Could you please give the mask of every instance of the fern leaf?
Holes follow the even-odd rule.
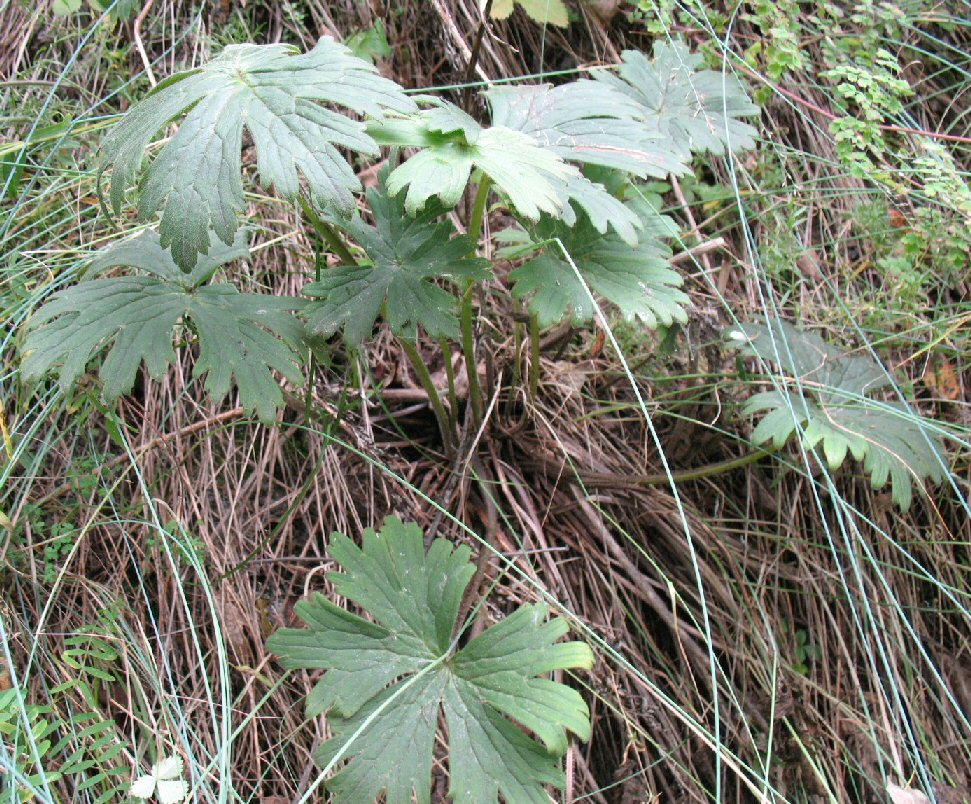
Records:
[[[28,382],[55,370],[63,387],[74,385],[91,359],[107,348],[107,354],[99,370],[104,400],[111,402],[132,389],[139,366],[144,363],[150,375],[159,379],[175,358],[172,332],[180,325],[190,326],[198,336],[200,350],[193,376],[206,375],[205,386],[215,400],[225,396],[235,381],[243,407],[269,421],[284,401],[273,370],[295,383],[302,383],[301,352],[304,328],[291,313],[305,304],[301,299],[240,293],[230,284],[203,284],[223,260],[246,254],[242,231],[231,247],[218,247],[189,274],[183,274],[154,232],[146,231],[136,237],[107,248],[91,262],[89,269],[93,274],[118,265],[142,268],[148,275],[88,279],[55,294],[28,322],[21,369]]]
[[[393,332],[413,340],[420,324],[431,337],[454,337],[458,331],[454,296],[432,282],[437,279],[462,280],[481,280],[489,277],[488,261],[473,257],[474,246],[466,236],[454,236],[454,229],[449,222],[440,219],[442,208],[438,203],[430,204],[414,218],[406,213],[402,195],[390,196],[382,189],[370,189],[367,195],[375,223],[371,227],[357,215],[348,222],[334,220],[364,249],[371,262],[367,265],[343,266],[327,270],[320,281],[308,285],[303,292],[317,299],[305,311],[312,331],[329,335],[343,325],[347,341],[356,345],[369,336],[382,309]],[[385,170],[380,177],[382,184],[387,177]]]
[[[649,131],[662,138],[685,156],[691,153],[709,152],[717,155],[754,148],[757,133],[754,127],[740,119],[757,115],[760,109],[749,100],[742,83],[733,75],[698,68],[704,63],[701,54],[692,54],[684,43],[656,41],[652,61],[638,51],[624,51],[617,75],[605,71],[594,74],[597,80],[635,100],[642,106],[641,116]]]
[[[123,196],[137,172],[150,141],[162,127],[182,114],[187,114],[176,134],[166,143],[141,180],[139,214],[145,219],[161,209],[160,241],[163,248],[171,248],[176,264],[188,271],[210,247],[212,232],[225,244],[232,244],[243,205],[241,150],[244,128],[255,143],[261,184],[291,199],[297,194],[302,173],[315,204],[349,214],[355,204],[352,193],[361,187],[338,148],[376,155],[377,147],[362,124],[319,105],[324,102],[342,105],[362,114],[380,115],[385,108],[407,113],[415,107],[396,84],[379,76],[373,66],[353,56],[349,50],[326,36],[309,53],[296,55],[288,45],[230,45],[204,67],[172,77],[131,110],[103,142],[103,168],[112,167],[110,195],[116,214],[120,213]]]
[[[347,612],[318,594],[297,604],[296,612],[308,628],[279,630],[267,642],[286,667],[327,670],[308,698],[308,714],[326,712],[333,735],[314,755],[322,766],[334,760],[344,763],[326,784],[335,802],[371,802],[383,793],[388,804],[429,801],[432,759],[439,712],[443,712],[450,746],[451,798],[462,804],[487,804],[500,800],[544,804],[549,800],[542,785],[564,786],[557,759],[567,749],[567,731],[589,738],[588,707],[574,690],[541,677],[553,670],[592,666],[593,655],[584,643],[557,643],[568,629],[564,620],[548,620],[545,605],[526,605],[456,651],[451,638],[464,592],[474,573],[469,548],[437,539],[425,554],[421,529],[388,517],[381,532],[366,530],[361,549],[344,535],[334,534],[329,553],[345,572],[328,574],[337,592],[371,614],[374,622]],[[528,737],[512,720],[529,729],[540,742]]]
[[[744,414],[766,413],[753,432],[754,444],[771,443],[779,449],[796,433],[806,449],[820,448],[830,470],[837,470],[849,455],[861,463],[875,490],[891,482],[891,498],[905,511],[912,505],[912,484],[927,479],[937,483],[945,478],[940,456],[943,447],[939,437],[926,431],[920,419],[899,402],[878,402],[865,396],[890,384],[886,371],[867,356],[844,354],[812,333],[801,332],[785,322],[775,321],[771,325],[744,324],[730,333],[731,340],[749,354],[776,365],[799,381],[788,391],[768,391],[753,395],[743,407]]]
[[[688,320],[684,308],[690,299],[679,289],[683,278],[667,263],[671,253],[667,245],[656,237],[642,236],[637,246],[633,248],[615,233],[602,236],[586,215],[581,214],[572,228],[564,222],[545,218],[532,231],[533,242],[543,243],[543,253],[525,263],[509,275],[514,283],[513,295],[519,298],[530,296],[530,308],[537,316],[541,326],[549,326],[569,316],[576,325],[591,321],[593,311],[588,294],[557,242],[561,243],[574,262],[585,283],[594,291],[618,307],[627,320],[639,319],[650,328]],[[658,214],[653,210],[634,207],[643,221]]]

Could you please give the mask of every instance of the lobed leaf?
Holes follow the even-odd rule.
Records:
[[[202,68],[173,76],[129,112],[104,141],[102,170],[111,166],[110,198],[118,215],[125,192],[137,173],[148,144],[161,128],[182,114],[187,114],[175,135],[166,143],[141,180],[139,214],[144,219],[161,209],[160,244],[171,249],[177,266],[189,271],[211,246],[210,232],[225,244],[232,243],[243,206],[243,187],[240,174],[243,130],[248,131],[256,147],[258,172],[264,189],[273,185],[278,193],[291,200],[298,193],[300,174],[305,179],[313,202],[320,208],[331,207],[343,214],[350,214],[360,183],[338,149],[345,148],[372,155],[379,151],[362,124],[321,106],[321,102],[339,104],[361,114],[380,115],[386,108],[405,113],[415,107],[396,84],[378,75],[375,68],[326,36],[310,52],[298,55],[290,45],[230,45]]]
[[[568,629],[561,619],[548,620],[545,605],[526,605],[458,650],[452,639],[463,595],[474,573],[469,549],[437,538],[425,553],[421,529],[389,517],[381,531],[366,530],[360,548],[344,535],[333,535],[330,554],[345,572],[328,574],[337,592],[371,614],[373,622],[344,611],[319,594],[298,604],[295,611],[308,628],[278,630],[267,643],[286,668],[319,668],[327,671],[308,699],[308,712],[326,712],[333,736],[314,754],[318,763],[341,765],[326,784],[335,802],[367,802],[384,795],[388,804],[428,803],[434,745],[440,711],[448,730],[451,799],[465,804],[507,801],[546,803],[545,785],[564,786],[557,759],[567,749],[567,730],[587,740],[590,732],[588,708],[575,691],[541,676],[554,670],[593,666],[593,655],[585,644],[556,642]],[[533,731],[540,743],[525,734],[513,721]]]
[[[393,196],[407,186],[405,207],[411,214],[421,210],[428,199],[437,196],[445,207],[451,207],[458,201],[464,191],[473,169],[478,169],[490,177],[499,191],[504,192],[519,213],[532,220],[538,219],[541,214],[560,215],[564,205],[564,182],[580,176],[579,171],[523,133],[504,126],[483,127],[455,106],[436,100],[435,105],[410,118],[393,119],[371,125],[368,130],[380,144],[418,147],[422,149],[391,173],[386,187]]]
[[[206,374],[205,387],[215,400],[226,396],[232,383],[238,387],[242,406],[269,421],[284,401],[274,370],[295,383],[302,383],[301,358],[303,327],[292,313],[304,304],[296,298],[239,293],[231,284],[203,284],[220,265],[246,254],[245,237],[241,231],[231,246],[216,247],[202,259],[191,274],[183,274],[154,232],[146,231],[108,247],[91,261],[88,269],[95,274],[118,265],[141,268],[147,275],[89,279],[52,295],[28,322],[21,369],[25,380],[37,380],[53,370],[63,386],[73,386],[96,355],[108,350],[99,372],[104,400],[111,402],[132,389],[139,366],[144,363],[150,375],[159,379],[175,359],[173,333],[179,325],[190,326],[198,336],[200,352],[192,373],[196,377]]]
[[[656,236],[642,236],[636,247],[631,247],[616,233],[602,235],[586,215],[581,214],[572,229],[565,222],[545,218],[533,229],[532,240],[543,245],[543,252],[512,272],[509,276],[514,283],[513,295],[519,298],[530,296],[529,309],[538,316],[540,326],[549,326],[569,316],[576,325],[591,321],[594,312],[589,295],[563,251],[568,253],[584,282],[595,292],[617,306],[627,320],[639,319],[651,328],[688,320],[684,308],[690,299],[679,289],[683,279],[669,264],[670,248]],[[657,214],[652,208],[629,205],[638,215],[648,234],[656,235],[656,224],[647,222]]]
[[[532,20],[540,24],[550,24],[564,27],[569,24],[569,15],[563,0],[515,0]],[[491,17],[495,19],[507,19],[513,12],[514,0],[497,0],[492,4]]]
[[[452,224],[441,219],[442,207],[438,203],[430,204],[414,217],[407,214],[402,196],[390,196],[382,189],[370,189],[367,196],[374,219],[374,226],[367,225],[357,214],[348,222],[335,220],[364,250],[371,262],[364,265],[341,266],[327,270],[320,281],[308,285],[303,292],[318,299],[307,306],[306,313],[312,331],[330,335],[343,325],[347,341],[356,345],[369,336],[382,309],[389,325],[395,334],[414,339],[420,324],[431,337],[454,337],[458,331],[455,296],[433,283],[436,279],[476,281],[490,277],[488,261],[474,257],[474,246],[466,236],[456,236]],[[380,177],[382,181],[388,177],[385,170]]]
[[[636,176],[663,178],[671,173],[682,174],[689,171],[682,154],[657,131],[652,131],[643,124],[643,105],[624,92],[593,80],[579,80],[555,87],[548,84],[533,86],[506,86],[491,88],[484,93],[491,109],[493,125],[503,126],[526,134],[539,145],[565,160],[620,170]]]
[[[626,95],[641,105],[641,117],[650,132],[662,138],[685,157],[693,153],[709,152],[717,155],[754,148],[757,132],[754,127],[740,119],[757,115],[760,109],[750,101],[741,82],[734,75],[698,69],[704,62],[701,54],[692,54],[684,43],[655,41],[653,62],[639,51],[624,51],[617,75],[604,71],[595,73],[596,80]]]
[[[927,432],[920,418],[899,402],[875,402],[864,395],[891,384],[886,370],[864,355],[845,355],[813,333],[800,332],[786,322],[775,321],[770,324],[743,324],[729,334],[736,345],[748,354],[775,364],[798,380],[793,391],[768,391],[753,395],[743,407],[744,414],[766,413],[753,432],[755,444],[771,443],[779,449],[796,433],[806,450],[820,447],[829,468],[836,471],[849,455],[861,462],[875,489],[881,489],[890,479],[892,499],[905,511],[912,503],[912,483],[929,479],[937,484],[945,477],[940,455],[943,448],[939,437]]]

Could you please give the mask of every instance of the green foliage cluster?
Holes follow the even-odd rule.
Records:
[[[342,326],[351,346],[368,336],[380,314],[401,337],[415,339],[419,325],[431,336],[456,337],[455,299],[435,282],[445,278],[461,291],[489,277],[488,266],[474,256],[476,243],[458,235],[443,213],[457,202],[474,175],[483,201],[491,188],[516,213],[542,255],[516,270],[517,296],[534,294],[533,309],[548,324],[567,316],[588,321],[592,308],[581,278],[625,313],[653,325],[684,319],[680,277],[662,262],[669,254],[656,213],[637,199],[625,201],[582,171],[599,172],[613,188],[635,178],[687,172],[691,154],[753,146],[755,130],[742,120],[757,113],[738,81],[707,70],[681,45],[658,44],[653,59],[627,51],[616,76],[605,72],[555,88],[547,85],[488,90],[493,123],[485,127],[446,101],[424,99],[419,105],[342,46],[325,37],[312,52],[299,56],[283,46],[231,45],[204,67],[169,78],[128,114],[103,142],[103,170],[111,166],[110,201],[118,213],[151,139],[170,119],[185,115],[176,134],[161,149],[139,181],[139,213],[144,219],[161,212],[158,236],[151,231],[109,247],[90,261],[85,281],[56,293],[30,321],[24,349],[23,376],[34,380],[53,368],[67,388],[75,383],[93,356],[110,346],[100,369],[103,396],[109,403],[131,388],[141,362],[156,377],[174,360],[171,332],[199,341],[195,375],[207,374],[207,389],[218,399],[236,383],[242,404],[268,420],[283,403],[272,370],[299,384],[306,347],[300,321],[305,319],[313,332],[330,334]],[[239,294],[229,284],[210,281],[219,267],[245,253],[237,224],[243,196],[239,157],[244,127],[254,140],[260,181],[289,199],[298,196],[301,175],[320,218],[307,206],[313,221],[334,236],[340,231],[363,251],[364,263],[352,258],[306,287],[312,300]],[[337,147],[375,156],[379,145],[418,148],[418,152],[383,176],[380,186],[368,194],[370,225],[355,211],[353,194],[361,185]],[[321,105],[340,104],[369,117],[360,123]],[[141,274],[96,278],[102,271],[124,265]],[[564,259],[563,247],[575,248],[579,278]]]
[[[109,404],[132,388],[141,364],[157,378],[174,362],[176,343],[195,348],[194,374],[217,400],[236,386],[241,404],[269,421],[285,403],[276,375],[300,386],[314,339],[343,331],[345,346],[354,350],[383,318],[422,377],[428,375],[413,345],[421,331],[433,339],[458,339],[467,364],[473,410],[480,409],[471,308],[475,288],[493,276],[489,262],[477,256],[479,228],[491,196],[516,220],[505,241],[518,244],[523,261],[510,276],[513,297],[526,300],[536,325],[591,321],[595,294],[650,328],[684,321],[687,302],[666,241],[676,230],[643,180],[689,174],[695,153],[723,154],[754,145],[756,130],[744,120],[758,113],[738,79],[708,70],[680,43],[656,45],[653,60],[630,50],[617,69],[565,84],[491,88],[484,93],[492,119],[485,125],[444,99],[410,96],[345,47],[325,37],[307,54],[282,46],[230,45],[205,66],[169,78],[129,111],[103,141],[101,171],[110,171],[110,204],[117,215],[137,179],[138,216],[159,226],[111,244],[81,264],[82,281],[56,291],[26,324],[21,376],[33,382],[52,372],[71,389],[98,355],[102,399]],[[559,760],[567,747],[567,732],[586,738],[591,730],[586,705],[575,691],[542,677],[552,671],[592,666],[592,652],[582,643],[558,643],[568,627],[539,604],[526,606],[461,647],[460,613],[474,570],[468,549],[437,540],[425,554],[419,529],[389,519],[381,532],[366,531],[362,550],[344,536],[333,537],[330,554],[346,571],[330,577],[337,591],[375,619],[361,619],[317,595],[297,608],[308,629],[284,629],[269,642],[287,666],[327,670],[307,702],[310,714],[326,714],[334,736],[317,753],[336,800],[427,801],[434,744],[440,710],[448,729],[452,795],[458,801],[546,801],[545,785],[563,786]],[[242,293],[222,275],[233,261],[247,258],[241,152],[247,133],[254,146],[259,183],[300,205],[319,240],[341,263],[318,271],[301,298]],[[382,146],[393,149],[388,163],[359,209],[360,183],[344,152],[375,158]],[[467,234],[460,233],[450,214],[472,182],[477,188]],[[156,136],[174,120],[180,124],[143,170],[144,154]],[[448,444],[449,421],[430,381],[424,381]],[[334,108],[349,109],[364,119],[352,119]]]
[[[752,434],[755,444],[771,443],[778,450],[795,434],[807,451],[819,446],[830,470],[838,469],[849,455],[861,462],[875,489],[883,488],[890,480],[893,500],[905,511],[912,503],[912,484],[928,478],[939,483],[944,477],[941,440],[904,404],[897,401],[875,401],[869,396],[893,382],[885,369],[866,355],[845,354],[812,333],[801,332],[783,321],[770,324],[744,324],[729,335],[746,353],[779,367],[794,380],[788,388],[757,393],[745,402],[744,413],[765,414]]]
[[[373,621],[346,611],[319,594],[297,604],[296,612],[307,628],[278,630],[267,643],[287,667],[326,670],[307,700],[307,715],[326,713],[333,736],[318,749],[314,757],[324,767],[342,766],[327,784],[335,802],[370,802],[383,793],[388,803],[429,802],[432,764],[440,711],[449,732],[450,796],[454,801],[481,804],[498,801],[547,802],[544,784],[562,788],[565,780],[555,761],[568,749],[567,731],[589,739],[590,726],[587,706],[576,691],[542,677],[553,670],[593,667],[593,654],[584,642],[557,642],[568,630],[564,620],[548,618],[544,604],[526,605],[459,648],[460,605],[475,571],[468,549],[437,538],[425,553],[422,530],[389,517],[380,531],[365,530],[361,548],[343,534],[332,535],[328,553],[344,571],[327,573],[337,593],[373,616]],[[528,728],[540,741],[529,738],[507,718]]]
[[[79,634],[65,639],[61,660],[67,680],[50,690],[50,704],[31,703],[27,688],[15,687],[0,691],[0,736],[9,760],[9,772],[0,773],[0,790],[6,790],[5,800],[28,801],[62,780],[74,791],[99,804],[116,801],[125,794],[130,768],[120,758],[129,747],[127,741],[118,737],[116,724],[101,714],[101,686],[118,681],[115,670],[119,656],[107,637],[105,627],[101,624],[80,630]]]
[[[477,256],[479,227],[491,193],[516,222],[499,237],[519,264],[509,275],[512,297],[525,301],[536,326],[591,321],[597,296],[650,329],[685,322],[687,299],[667,241],[677,230],[644,180],[689,174],[692,157],[754,147],[756,131],[746,120],[759,112],[736,79],[708,69],[680,43],[657,43],[652,59],[628,50],[617,69],[558,86],[501,86],[484,92],[492,120],[484,125],[447,100],[411,97],[344,46],[325,38],[306,55],[284,46],[232,45],[203,67],[168,79],[126,115],[104,141],[102,171],[110,169],[110,201],[117,214],[137,176],[139,217],[159,217],[159,227],[111,244],[83,264],[84,280],[56,292],[28,321],[21,375],[30,382],[52,372],[70,389],[101,353],[101,393],[107,403],[132,389],[140,365],[157,378],[175,361],[174,342],[196,345],[194,372],[217,400],[236,386],[241,404],[268,421],[285,402],[276,375],[301,385],[314,338],[341,332],[352,350],[369,337],[381,318],[406,347],[420,336],[460,340],[471,378],[476,373],[471,323],[472,290],[493,276],[489,262]],[[308,714],[326,714],[333,736],[315,756],[333,774],[327,785],[337,801],[427,799],[439,712],[448,728],[453,799],[460,801],[546,801],[543,785],[564,785],[557,761],[567,748],[567,732],[589,736],[588,710],[577,692],[538,676],[593,664],[587,645],[556,642],[568,629],[541,605],[526,606],[460,647],[460,610],[474,570],[468,550],[437,539],[425,554],[420,529],[389,518],[381,532],[365,531],[362,548],[335,534],[329,552],[345,571],[329,575],[337,591],[374,619],[363,619],[316,595],[296,610],[308,628],[280,630],[269,643],[287,667],[327,671],[308,698]],[[902,407],[869,399],[887,376],[870,359],[847,355],[787,325],[747,325],[737,334],[747,351],[793,375],[794,389],[756,394],[744,406],[748,413],[765,413],[752,438],[780,447],[796,432],[807,449],[819,446],[832,469],[853,454],[878,488],[891,480],[894,499],[905,509],[911,502],[911,478],[940,480],[939,446]],[[240,153],[246,132],[254,144],[260,183],[301,206],[314,230],[342,262],[318,273],[301,298],[242,293],[217,274],[247,254]],[[847,103],[870,109],[869,122],[900,109],[885,98],[905,94],[886,55],[876,54],[885,78],[845,67],[830,73]],[[356,196],[363,188],[341,150],[374,157],[382,146],[394,151],[360,210]],[[449,215],[471,183],[478,187],[467,234],[460,233]],[[181,124],[143,171],[144,153],[163,126],[180,119]],[[52,729],[40,718],[31,727],[43,742]],[[348,108],[365,119],[353,120],[333,107]]]

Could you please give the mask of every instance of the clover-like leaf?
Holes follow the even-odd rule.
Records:
[[[191,269],[199,255],[209,251],[211,231],[226,244],[232,243],[243,201],[241,150],[244,127],[250,133],[257,150],[257,167],[262,185],[290,199],[297,194],[302,173],[314,204],[349,214],[355,205],[352,192],[360,189],[360,183],[338,149],[346,148],[374,155],[379,149],[362,124],[324,107],[321,103],[339,104],[358,112],[379,116],[385,108],[407,113],[415,107],[396,84],[378,75],[374,66],[353,56],[347,48],[324,36],[311,52],[296,55],[291,45],[230,45],[203,68],[175,75],[129,111],[103,143],[103,167],[112,166],[110,197],[116,214],[153,136],[171,120],[187,112],[177,132],[164,146],[141,180],[139,214],[144,218],[163,208],[159,230],[163,247],[171,248],[176,263],[184,270]]]
[[[639,51],[624,51],[617,75],[602,70],[593,76],[599,81],[625,94],[643,107],[641,116],[651,132],[659,135],[684,154],[707,152],[721,154],[753,148],[757,133],[754,127],[740,119],[757,115],[760,110],[749,99],[741,82],[733,75],[698,68],[704,63],[701,54],[692,54],[684,43],[655,41],[653,62]]]
[[[848,454],[861,463],[874,488],[881,489],[890,479],[893,499],[904,511],[912,504],[912,482],[928,479],[936,483],[944,479],[940,438],[926,430],[920,418],[900,402],[880,402],[865,396],[890,384],[888,373],[868,356],[845,354],[813,333],[801,332],[784,321],[773,321],[770,325],[746,323],[728,333],[733,343],[747,353],[778,366],[797,380],[788,390],[771,390],[752,395],[742,408],[746,415],[765,414],[753,432],[754,444],[771,442],[779,449],[795,434],[807,450],[819,446],[830,470],[840,468]]]
[[[196,333],[200,349],[193,376],[206,375],[205,387],[216,400],[228,394],[232,381],[238,386],[241,405],[268,421],[284,401],[273,370],[295,383],[301,383],[303,325],[291,314],[306,302],[295,298],[241,293],[229,283],[204,284],[221,264],[247,255],[244,231],[239,231],[232,246],[215,245],[190,274],[182,273],[155,233],[149,231],[107,247],[90,262],[87,272],[94,275],[115,266],[137,267],[148,274],[88,279],[56,293],[29,319],[23,351],[22,373],[26,380],[35,380],[54,370],[63,386],[73,386],[97,353],[108,350],[99,372],[104,400],[111,402],[132,389],[139,366],[144,363],[151,377],[160,378],[175,358],[172,333],[182,324]]]
[[[690,299],[679,289],[684,279],[669,265],[670,249],[659,236],[666,228],[663,218],[648,204],[629,204],[639,217],[645,230],[633,248],[614,232],[603,236],[584,214],[580,214],[572,228],[562,221],[545,218],[532,230],[532,241],[543,244],[543,252],[509,274],[514,283],[513,294],[518,298],[530,296],[530,310],[535,313],[541,326],[554,324],[568,315],[576,325],[587,322],[593,317],[593,308],[588,294],[559,244],[566,250],[586,284],[594,291],[618,307],[627,320],[638,318],[651,328],[688,320],[684,308]]]
[[[469,549],[437,538],[426,553],[420,528],[388,517],[381,532],[364,531],[362,549],[342,534],[333,535],[329,554],[345,571],[327,574],[337,592],[371,615],[373,622],[341,609],[318,593],[294,607],[307,629],[280,629],[267,642],[286,667],[327,670],[307,699],[308,714],[326,713],[333,736],[314,755],[321,765],[344,763],[326,784],[335,802],[365,804],[383,793],[388,804],[430,801],[431,770],[439,713],[443,712],[448,733],[451,798],[462,804],[488,804],[499,801],[545,804],[549,800],[542,785],[564,786],[557,758],[566,751],[568,730],[587,740],[590,732],[588,708],[577,692],[544,676],[554,670],[593,666],[593,655],[586,643],[558,641],[569,629],[562,619],[549,620],[543,604],[526,605],[458,649],[453,636],[463,595],[474,573]],[[539,741],[530,738],[514,722],[531,731]]]
[[[390,197],[383,189],[371,188],[366,195],[375,221],[371,227],[356,214],[349,222],[335,221],[365,250],[371,264],[335,267],[325,271],[320,281],[309,284],[303,292],[318,299],[308,306],[306,313],[312,331],[330,336],[343,324],[347,341],[355,346],[370,334],[383,306],[385,319],[395,334],[414,339],[419,325],[432,337],[454,337],[458,331],[458,321],[454,312],[456,297],[431,281],[438,279],[476,281],[489,278],[488,261],[474,257],[474,246],[466,236],[456,236],[452,223],[441,219],[442,207],[433,202],[413,218],[405,212],[402,194]],[[387,170],[380,175],[382,183],[387,177]]]
[[[388,192],[394,195],[407,186],[406,209],[412,213],[421,210],[428,199],[436,195],[447,208],[453,206],[464,192],[472,170],[479,169],[493,181],[497,189],[504,193],[519,213],[532,220],[537,220],[542,213],[559,216],[565,204],[564,183],[572,178],[581,178],[578,169],[568,164],[553,152],[540,146],[530,136],[504,126],[483,127],[461,110],[447,102],[435,100],[432,106],[411,117],[392,119],[370,125],[368,130],[380,144],[418,147],[422,149],[393,171],[388,180]]]

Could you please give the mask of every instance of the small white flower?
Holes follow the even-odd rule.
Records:
[[[147,800],[155,795],[160,804],[176,804],[184,800],[188,793],[188,784],[182,779],[183,767],[183,759],[178,756],[171,756],[160,761],[152,766],[151,772],[137,779],[130,788],[130,794],[134,797]]]

